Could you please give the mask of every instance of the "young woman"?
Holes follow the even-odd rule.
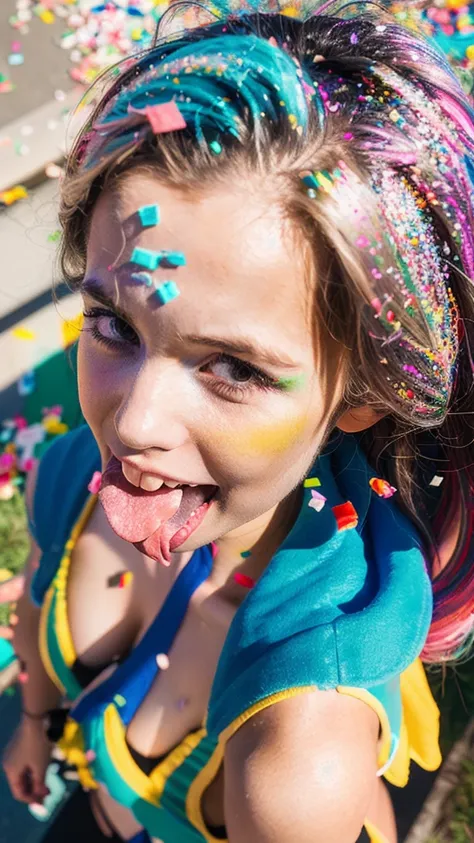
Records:
[[[233,843],[396,841],[395,824],[381,776],[405,785],[411,757],[429,770],[438,766],[437,713],[418,657],[439,661],[465,651],[473,631],[471,363],[469,336],[474,315],[472,197],[473,114],[441,54],[400,26],[359,9],[355,17],[325,9],[303,21],[276,14],[232,15],[178,35],[164,35],[155,48],[111,74],[108,86],[70,156],[62,191],[63,265],[67,279],[83,294],[85,326],[79,345],[79,393],[87,425],[55,443],[41,464],[32,503],[34,605],[26,597],[19,606],[15,645],[31,677],[24,686],[24,716],[4,761],[14,796],[29,802],[42,798],[50,745],[42,723],[65,696],[73,704],[50,715],[49,733],[77,766],[104,834],[174,843],[228,840]]]

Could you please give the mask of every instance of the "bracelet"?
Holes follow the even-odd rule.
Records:
[[[43,720],[47,717],[49,712],[47,711],[42,713],[36,714],[27,710],[24,708],[21,709],[21,714],[24,716],[33,720]]]

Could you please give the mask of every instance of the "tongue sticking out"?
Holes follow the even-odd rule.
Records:
[[[141,542],[148,538],[160,528],[162,524],[173,516],[179,508],[183,494],[181,489],[170,489],[164,486],[156,492],[147,492],[130,484],[122,473],[120,463],[112,458],[103,476],[99,497],[107,518],[113,530],[124,540],[132,543]]]
[[[177,536],[177,534],[189,520],[194,521],[191,517],[206,501],[215,489],[209,486],[185,487],[178,489],[170,489],[164,486],[156,492],[147,492],[130,484],[123,474],[120,462],[112,457],[103,475],[99,497],[110,525],[119,537],[133,544],[142,552],[165,565],[169,565],[171,558],[170,543],[175,536],[173,550],[185,540],[186,536]],[[189,527],[186,531],[190,534],[193,530]]]

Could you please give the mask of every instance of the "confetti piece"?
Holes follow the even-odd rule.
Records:
[[[11,579],[13,576],[12,572],[6,568],[0,568],[0,583],[3,583]]]
[[[160,221],[160,216],[159,207],[156,203],[152,205],[143,206],[138,210],[138,214],[141,223],[143,227],[152,227],[158,225]]]
[[[177,267],[186,265],[186,259],[184,254],[180,252],[163,252],[160,259],[160,265],[163,265],[165,267]]]
[[[252,589],[255,585],[255,580],[251,577],[240,572],[236,572],[233,577],[235,582],[239,585],[245,587],[243,588]]]
[[[217,155],[221,154],[222,150],[222,146],[221,145],[218,141],[214,140],[209,143],[209,147],[213,153],[213,154]]]
[[[47,238],[48,242],[52,242],[55,243],[59,241],[61,236],[61,231],[59,230],[55,230],[55,231],[50,233]]]
[[[57,179],[61,177],[63,170],[60,166],[54,163],[51,163],[46,166],[45,171],[45,175],[49,178],[53,179]]]
[[[28,681],[29,677],[27,672],[25,671],[21,671],[18,676],[18,681],[22,684],[26,684]]]
[[[177,286],[173,281],[169,281],[164,283],[157,288],[155,292],[155,296],[160,302],[163,305],[173,300],[179,296],[180,292]]]
[[[101,485],[102,477],[102,473],[99,471],[95,471],[93,474],[91,479],[88,485],[88,491],[92,494],[98,494]]]
[[[304,481],[304,488],[308,488],[319,487],[321,486],[321,483],[318,477],[314,477],[312,478],[306,478]]]
[[[443,482],[444,478],[440,476],[436,475],[435,474],[429,484],[431,486],[435,487],[439,487]]]
[[[150,124],[152,131],[156,134],[166,133],[186,128],[186,123],[177,105],[174,101],[152,106],[145,107],[145,115]]]
[[[94,750],[90,749],[85,752],[85,758],[88,763],[92,763],[96,758],[96,754]]]
[[[128,587],[133,581],[133,573],[129,571],[127,571],[120,575],[120,578],[118,586],[121,589]]]
[[[311,490],[311,499],[308,504],[309,507],[314,509],[316,512],[320,512],[324,507],[327,499],[320,493],[314,490]]]
[[[64,433],[68,432],[69,428],[66,424],[61,422],[56,418],[49,418],[43,419],[42,425],[48,434],[53,435],[60,435]]]
[[[135,282],[143,284],[148,287],[153,287],[153,280],[151,275],[148,272],[142,271],[141,272],[131,273],[131,277]]]
[[[369,484],[372,489],[378,496],[382,498],[387,499],[393,496],[397,491],[397,489],[389,484],[386,480],[379,478],[374,477],[369,480]]]
[[[17,384],[18,391],[19,395],[23,397],[31,395],[35,391],[36,385],[36,377],[34,371],[31,371],[24,374],[19,380]]]
[[[66,348],[77,342],[83,329],[84,320],[82,312],[71,320],[63,321],[61,324],[61,330],[63,347]]]
[[[32,341],[36,339],[36,335],[34,331],[21,326],[20,326],[12,330],[12,335],[17,339],[27,341]]]
[[[188,698],[179,698],[176,703],[176,707],[179,711],[183,711],[189,704],[189,702],[190,702]]]
[[[219,549],[216,543],[215,542],[211,542],[211,548],[212,560],[214,561],[217,556],[219,552]]]
[[[126,706],[126,700],[124,696],[120,694],[116,694],[113,698],[113,699],[117,706],[122,707]]]
[[[8,56],[8,64],[11,66],[19,66],[23,64],[24,64],[24,55],[21,53],[13,53]]]
[[[9,617],[9,622],[10,626],[15,626],[18,624],[19,620],[19,619],[18,615],[12,612]]]
[[[132,252],[130,259],[132,263],[135,263],[145,267],[147,269],[152,271],[156,270],[159,265],[161,257],[161,253],[140,247],[135,247]]]
[[[246,551],[241,552],[240,556],[244,559],[250,557],[251,555],[251,551],[248,550]]]
[[[168,656],[164,653],[159,653],[156,657],[156,663],[160,670],[166,670],[169,668],[170,662]]]
[[[355,528],[358,523],[358,517],[355,508],[351,502],[346,502],[346,503],[334,506],[332,510],[336,520],[338,529],[340,531]]]

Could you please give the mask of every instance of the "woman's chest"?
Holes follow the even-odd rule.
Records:
[[[232,613],[212,612],[213,601],[219,604],[219,599],[205,582],[190,591],[187,605],[170,641],[169,621],[173,622],[175,614],[169,597],[177,578],[173,569],[159,569],[131,546],[115,537],[98,507],[76,545],[72,554],[67,583],[67,613],[71,636],[78,662],[90,668],[106,667],[119,660],[118,670],[124,668],[132,651],[140,649],[146,662],[155,661],[156,674],[148,685],[127,730],[127,742],[146,757],[164,754],[181,741],[186,734],[200,726],[205,718],[211,686]]]

